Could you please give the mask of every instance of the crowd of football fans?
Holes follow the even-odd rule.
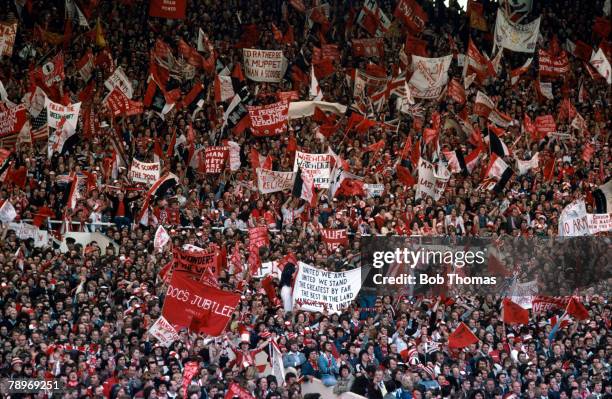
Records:
[[[524,55],[505,50],[497,76],[467,88],[465,107],[446,96],[420,101],[407,112],[400,112],[393,97],[380,109],[365,109],[365,116],[376,123],[363,131],[346,127],[351,115],[339,116],[336,130],[323,137],[313,117],[290,121],[288,131],[276,137],[254,137],[248,129],[239,134],[223,128],[223,113],[230,102],[215,103],[214,74],[198,69],[193,78],[179,81],[183,96],[198,79],[207,92],[197,111],[186,108],[171,111],[163,117],[147,109],[140,115],[111,118],[102,104],[108,70],[96,66],[92,77],[95,129],[87,138],[79,125],[79,141],[66,151],[47,156],[47,141],[21,142],[10,150],[13,167],[27,167],[26,184],[0,183],[0,199],[11,201],[18,218],[50,232],[50,244],[35,248],[33,240],[18,240],[15,230],[3,223],[0,238],[0,367],[2,377],[63,380],[66,398],[223,398],[234,381],[257,398],[302,398],[302,391],[315,377],[336,394],[351,392],[369,398],[612,398],[611,361],[611,306],[600,289],[580,298],[590,315],[586,321],[571,320],[551,335],[561,309],[531,315],[529,325],[502,324],[499,298],[491,296],[441,297],[380,297],[366,291],[342,314],[304,312],[271,302],[258,278],[237,278],[227,261],[217,281],[224,290],[240,290],[242,299],[223,336],[208,337],[184,330],[170,347],[161,346],[146,332],[162,311],[165,284],[157,273],[172,259],[172,251],[157,252],[152,245],[157,225],[142,226],[138,221],[146,190],[127,179],[129,164],[110,175],[105,160],[117,151],[110,137],[118,137],[127,158],[152,162],[161,150],[163,170],[179,176],[179,182],[152,200],[150,214],[169,231],[172,247],[188,244],[206,248],[215,243],[229,259],[238,244],[243,262],[248,263],[248,227],[269,226],[270,246],[260,253],[262,262],[277,260],[292,252],[299,261],[333,271],[360,266],[359,238],[368,235],[499,237],[556,237],[560,211],[573,200],[584,198],[589,213],[596,212],[592,191],[607,181],[610,170],[610,85],[591,75],[582,61],[570,54],[570,73],[553,81],[554,99],[542,99],[534,88],[538,70],[535,61],[524,78],[512,87],[509,71],[523,64]],[[77,78],[75,65],[87,49],[108,52],[133,83],[135,100],[144,98],[150,66],[150,51],[159,38],[175,49],[180,37],[194,48],[199,29],[206,33],[215,50],[219,70],[242,62],[239,40],[259,49],[282,49],[291,67],[281,83],[244,82],[256,104],[272,103],[280,91],[297,90],[301,100],[309,100],[309,84],[295,79],[295,64],[308,75],[313,47],[337,43],[341,55],[333,62],[334,72],[319,80],[324,100],[351,106],[357,102],[346,76],[349,68],[364,70],[372,62],[390,76],[397,71],[407,29],[396,20],[384,38],[384,56],[368,59],[352,55],[350,39],[370,36],[356,21],[362,1],[329,1],[328,25],[309,24],[307,16],[287,1],[189,1],[184,21],[148,17],[148,1],[76,1],[87,12],[90,26],[102,25],[106,46],[102,48],[87,28],[75,26],[70,43],[52,43],[41,32],[65,32],[64,1],[0,1],[4,21],[18,20],[19,27],[12,57],[1,58],[0,79],[15,104],[31,89],[30,71],[60,51],[64,53],[66,78],[59,90],[73,102],[88,83]],[[486,92],[513,121],[502,138],[518,160],[528,160],[536,151],[555,159],[552,175],[545,176],[542,167],[512,177],[500,193],[480,187],[485,159],[470,174],[454,173],[439,201],[415,199],[416,186],[406,186],[393,172],[407,141],[417,144],[435,111],[442,116],[441,150],[472,150],[468,136],[443,121],[472,113],[477,89]],[[253,183],[252,150],[272,159],[272,170],[292,171],[296,148],[307,153],[325,153],[330,149],[350,165],[350,172],[369,184],[384,184],[383,193],[330,196],[326,189],[317,190],[317,204],[312,206],[288,191],[262,195]],[[472,30],[465,12],[453,1],[419,1],[430,18],[419,38],[426,41],[429,57],[466,52],[469,36],[480,50],[491,55],[497,2],[481,1],[489,31]],[[539,46],[548,48],[554,36],[562,45],[568,39],[610,50],[610,33],[603,39],[592,32],[593,20],[604,13],[604,1],[535,0],[529,18],[542,15]],[[231,139],[241,146],[241,168],[208,175],[187,164],[187,125],[194,127],[196,149]],[[569,137],[532,141],[522,127],[525,115],[555,115],[558,131],[570,133]],[[283,353],[285,382],[264,375],[258,352],[267,352],[269,340],[275,340]],[[67,174],[89,172],[96,182],[72,210],[67,208]],[[95,242],[84,246],[68,239],[62,251],[58,244],[67,231],[100,232],[116,243],[102,250]],[[463,321],[481,341],[457,352],[448,348],[446,339]],[[320,234],[321,228],[348,229],[349,244],[330,251]],[[587,123],[583,132],[577,132],[560,109],[567,98]],[[183,394],[184,363],[194,360],[201,366]],[[282,287],[291,285],[293,267],[273,281],[280,300]],[[609,288],[609,259],[603,258],[601,288]],[[380,0],[377,5],[391,18],[397,1]],[[272,26],[282,32],[293,31],[288,44],[276,41]],[[462,69],[454,58],[448,75],[462,81]],[[486,133],[487,121],[478,116],[473,126]],[[587,142],[594,146],[594,154],[585,160],[582,153]],[[384,147],[376,152],[365,150],[382,139]],[[399,127],[390,129],[381,123],[399,119]],[[585,98],[578,102],[579,86],[587,90]],[[322,3],[305,0],[306,10]],[[238,330],[248,328],[247,340]],[[348,112],[364,111],[357,105]]]

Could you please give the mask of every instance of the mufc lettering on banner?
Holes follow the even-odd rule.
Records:
[[[243,49],[243,53],[245,73],[246,77],[254,81],[265,82],[278,82],[282,80],[287,68],[287,60],[284,56],[282,51],[278,50]]]

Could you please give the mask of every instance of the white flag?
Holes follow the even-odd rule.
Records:
[[[534,53],[539,33],[540,17],[529,23],[522,25],[515,24],[508,20],[501,8],[498,8],[494,38],[494,48],[499,47],[505,48],[517,52]]]
[[[156,338],[162,346],[168,347],[175,341],[179,339],[179,336],[175,328],[161,315],[157,320],[151,327],[148,332],[148,334]]]
[[[593,52],[592,57],[591,55],[590,63],[606,81],[608,84],[612,84],[612,69],[609,60],[605,56],[601,48],[599,48],[597,52]]]
[[[10,223],[16,218],[17,214],[15,209],[11,203],[7,200],[4,200],[4,201],[0,207],[0,222],[5,223]]]
[[[412,70],[414,71],[409,82],[410,89],[413,97],[418,98],[424,98],[428,99],[437,98],[442,92],[448,81],[448,72],[453,56],[449,55],[444,57],[432,58],[428,58],[412,55]]]
[[[516,159],[517,163],[517,167],[519,176],[521,176],[525,174],[530,170],[534,168],[537,168],[539,164],[539,153],[537,153],[529,160],[522,160]]]
[[[271,342],[270,347],[271,345],[271,357],[272,375],[276,376],[275,377],[280,387],[285,381],[285,369],[283,363],[282,357],[282,353],[275,342]]]
[[[117,87],[131,100],[133,96],[133,88],[130,80],[127,76],[119,65],[113,73],[104,83],[105,87],[110,91]]]
[[[310,95],[311,99],[317,101],[321,101],[323,98],[322,92],[317,79],[314,72],[314,66],[311,65],[311,76],[310,91]]]

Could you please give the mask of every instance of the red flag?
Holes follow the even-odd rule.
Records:
[[[193,321],[198,325],[197,332],[217,336],[221,334],[230,320],[240,300],[240,294],[220,290],[203,284],[186,277],[181,273],[173,273],[166,292],[162,315],[172,324],[179,329],[191,327]]]
[[[407,34],[405,43],[404,50],[407,55],[411,55],[413,54],[418,56],[427,57],[427,41],[417,38],[409,34]]]
[[[457,328],[448,338],[448,344],[449,348],[454,348],[459,349],[464,348],[472,344],[479,342],[479,340],[465,324],[462,321]]]
[[[524,131],[528,133],[530,136],[532,141],[537,140],[538,140],[538,133],[535,126],[532,121],[528,114],[524,114],[523,125]]]
[[[411,174],[409,169],[403,166],[399,165],[396,168],[396,173],[398,180],[408,187],[410,187],[416,184],[417,182],[414,176]]]
[[[588,63],[590,60],[593,51],[592,47],[580,40],[575,41],[575,47],[573,51],[574,55],[578,58],[579,58]]]
[[[466,96],[464,86],[456,79],[454,78],[449,81],[447,95],[459,104],[464,104],[466,101]]]
[[[282,39],[282,43],[291,45],[295,40],[294,35],[294,31],[293,26],[289,25]]]
[[[554,176],[555,162],[556,161],[554,157],[550,157],[550,158],[545,165],[543,170],[543,174],[544,180],[549,182],[553,180]]]
[[[590,318],[588,311],[583,304],[579,302],[576,298],[572,297],[566,309],[566,313],[578,320],[585,320]]]
[[[249,391],[238,384],[236,383],[231,383],[227,392],[224,398],[225,399],[233,399],[237,397],[240,399],[254,399],[256,398],[252,395],[251,395]],[[290,3],[292,4],[295,2],[293,1]]]
[[[408,27],[411,30],[415,32],[419,32],[423,30],[428,20],[428,15],[415,0],[400,0],[394,12],[394,16],[401,19]]]
[[[513,302],[509,298],[504,298],[502,305],[503,307],[502,312],[503,318],[503,322],[507,324],[528,324],[529,320],[529,311],[523,308],[519,305]]]
[[[277,295],[276,289],[273,283],[273,278],[274,278],[272,274],[268,274],[261,282],[263,288],[270,303],[274,306],[280,305],[280,301]]]
[[[385,140],[381,140],[377,142],[372,144],[367,147],[366,148],[364,152],[368,152],[372,151],[373,152],[377,152],[384,148],[385,146]]]
[[[609,17],[596,17],[594,23],[593,28],[593,32],[599,35],[602,39],[606,39],[612,30],[612,24]]]
[[[280,43],[283,39],[283,35],[281,31],[278,29],[274,23],[271,24],[271,29],[273,33],[273,36],[276,41]]]
[[[581,157],[581,159],[585,161],[586,162],[590,162],[595,151],[595,147],[590,143],[586,143],[583,150]]]
[[[238,62],[234,64],[234,67],[232,71],[231,77],[236,79],[240,81],[240,82],[244,82],[246,80],[242,71],[241,64]]]

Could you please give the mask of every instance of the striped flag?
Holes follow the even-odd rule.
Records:
[[[48,139],[47,109],[46,107],[35,117],[31,117],[31,129],[30,133],[32,142],[43,141]]]

